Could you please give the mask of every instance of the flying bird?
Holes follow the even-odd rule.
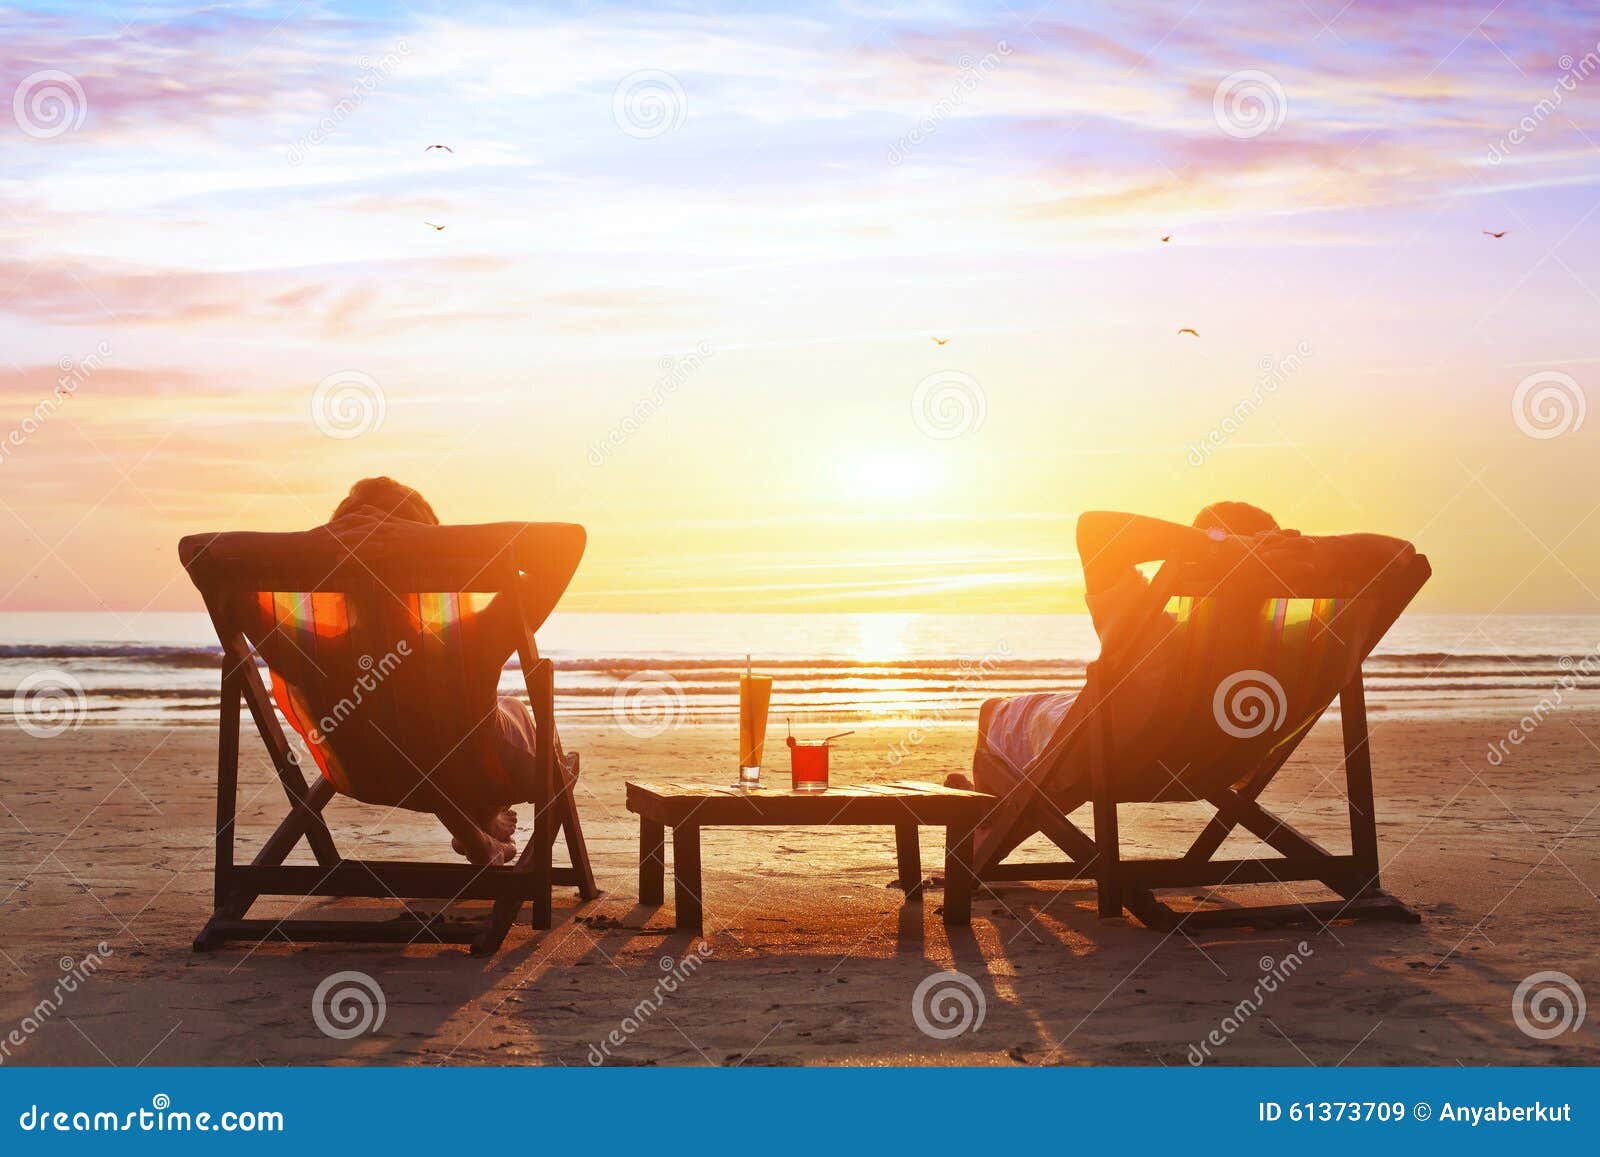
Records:
[[[1198,338],[1199,336],[1198,332],[1192,328],[1185,327],[1178,330],[1178,335],[1189,334]]]
[[[1160,240],[1164,243],[1170,242],[1172,235],[1163,235]]]
[[[1483,234],[1495,238],[1503,238],[1506,234],[1507,231],[1492,232],[1484,229]]]
[[[950,339],[942,339],[935,337],[930,339],[937,345],[942,347],[948,343]]]
[[[448,226],[440,224],[435,224],[431,222],[426,221],[422,222],[427,226],[439,231],[443,230]]]
[[[453,148],[447,145],[441,144],[433,144],[425,147],[425,152],[440,149],[449,152],[453,154]]]

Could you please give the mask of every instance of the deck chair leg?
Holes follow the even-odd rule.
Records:
[[[1340,697],[1341,721],[1344,745],[1352,855],[1356,861],[1363,891],[1381,891],[1369,740],[1362,679],[1359,673],[1342,691]]]
[[[552,851],[555,833],[550,808],[546,807],[539,811],[527,851],[530,855],[528,869],[534,875],[530,923],[535,930],[549,930],[553,917]]]
[[[1120,872],[1120,850],[1117,809],[1109,772],[1111,755],[1107,721],[1098,717],[1091,726],[1090,753],[1093,802],[1094,843],[1096,847],[1095,871],[1098,915],[1102,918],[1120,917],[1123,908]]]
[[[194,951],[208,951],[221,945],[213,927],[217,920],[230,917],[235,906],[232,880],[234,861],[241,698],[241,691],[237,675],[228,671],[223,679],[218,755],[218,781],[215,820],[215,840],[213,914],[193,943]]]
[[[568,755],[569,766],[558,770],[564,782],[559,790],[560,824],[564,835],[570,863],[579,875],[578,889],[580,898],[585,901],[597,898],[600,894],[595,879],[580,821],[574,790],[579,773],[579,755],[574,751]]]
[[[473,941],[469,949],[471,956],[489,956],[497,952],[516,920],[522,902],[517,899],[502,899],[495,901],[489,922]]]

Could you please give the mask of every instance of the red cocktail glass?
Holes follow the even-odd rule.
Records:
[[[825,792],[829,785],[829,746],[832,740],[852,733],[844,732],[819,740],[797,740],[790,734],[786,740],[791,756],[791,782],[793,791]]]

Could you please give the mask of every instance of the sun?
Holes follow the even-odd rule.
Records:
[[[840,465],[838,476],[841,487],[851,496],[880,502],[903,500],[925,496],[935,489],[937,477],[928,462],[908,453],[873,453],[847,460]]]

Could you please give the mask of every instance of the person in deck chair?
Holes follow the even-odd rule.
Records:
[[[1282,529],[1269,512],[1243,502],[1219,502],[1203,508],[1190,526],[1134,514],[1090,511],[1079,517],[1075,534],[1084,573],[1087,606],[1105,657],[1113,657],[1119,680],[1149,686],[1148,694],[1124,686],[1111,721],[1111,735],[1135,736],[1162,724],[1148,711],[1174,664],[1182,661],[1185,627],[1169,612],[1153,618],[1146,609],[1150,584],[1137,568],[1140,564],[1171,561],[1196,563],[1218,577],[1260,570],[1277,579],[1293,581],[1332,578],[1364,582],[1391,566],[1409,561],[1416,551],[1403,540],[1372,534],[1313,537]],[[1048,749],[1066,719],[1077,692],[1038,693],[987,701],[982,708],[972,777],[952,773],[946,784],[1004,795],[1025,777],[1036,779],[1046,771]]]
[[[518,625],[511,619],[505,600],[497,597],[474,616],[474,633],[481,642],[469,661],[477,667],[463,683],[482,690],[481,703],[453,697],[415,704],[418,711],[438,715],[438,730],[452,748],[487,728],[495,775],[486,762],[482,783],[471,784],[473,802],[441,807],[435,814],[452,834],[452,847],[474,864],[496,865],[514,860],[517,817],[510,805],[532,798],[536,773],[534,720],[527,706],[519,699],[494,694],[504,656],[514,649]],[[440,525],[437,515],[420,493],[386,476],[358,480],[333,512],[328,524],[310,533],[330,535],[345,548],[383,552],[407,524]],[[325,738],[342,760],[341,746],[350,745],[363,749],[349,752],[349,762],[396,759],[394,748],[375,741],[368,728],[342,727]]]

